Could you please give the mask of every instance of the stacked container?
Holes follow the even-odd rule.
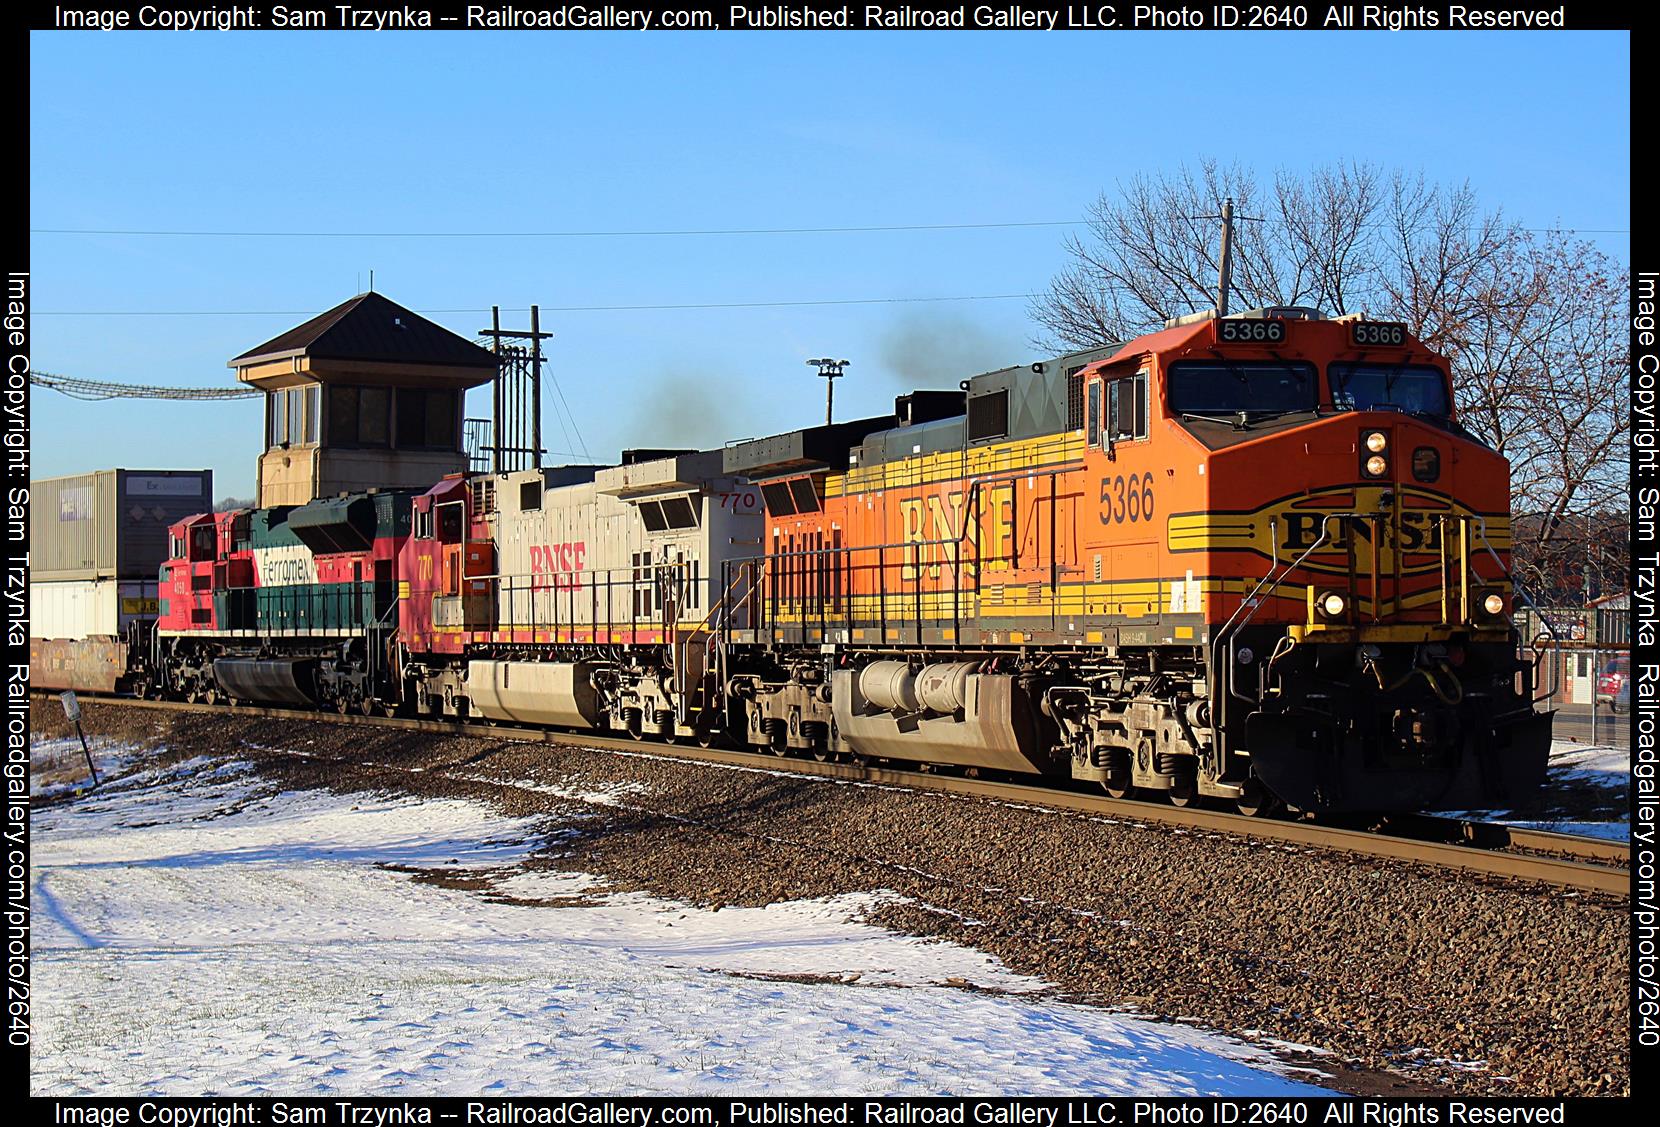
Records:
[[[30,628],[32,679],[41,687],[109,688],[125,664],[124,641],[129,623],[156,617],[159,568],[168,555],[168,527],[183,518],[212,510],[212,470],[114,470],[32,481],[30,513]]]

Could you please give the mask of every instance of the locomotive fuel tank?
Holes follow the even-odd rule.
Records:
[[[559,726],[592,728],[601,726],[604,709],[592,678],[600,666],[590,663],[477,660],[468,664],[465,683],[472,710],[490,719]]]
[[[255,659],[251,658],[217,658],[213,663],[214,678],[220,690],[234,699],[265,703],[305,706],[317,703],[316,678],[316,660],[308,658]]]
[[[1028,773],[1047,773],[1050,769],[1046,724],[1028,692],[1014,675],[971,672],[978,663],[940,663],[928,666],[915,676],[904,662],[883,661],[859,671],[844,669],[831,673],[830,686],[836,725],[843,741],[856,752],[865,755]]]

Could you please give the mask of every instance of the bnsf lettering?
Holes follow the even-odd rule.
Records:
[[[1441,522],[1435,515],[1421,513],[1401,513],[1398,549],[1405,552],[1438,552],[1441,547]],[[1280,546],[1282,550],[1300,552],[1318,542],[1326,514],[1314,512],[1291,512],[1284,514],[1285,534]],[[1334,522],[1328,527],[1329,535],[1327,545],[1335,550],[1346,549],[1351,535],[1358,541],[1370,543],[1373,537],[1373,528],[1370,521],[1362,519]],[[1386,517],[1381,525],[1385,536],[1389,536],[1390,526]]]
[[[533,589],[579,590],[583,588],[581,573],[584,567],[586,542],[567,542],[553,545],[531,545],[529,551]]]
[[[963,527],[964,492],[957,490],[944,497],[937,495],[899,501],[903,542],[916,545],[902,558],[900,576],[903,581],[913,581],[925,573],[930,579],[940,579],[943,567],[948,574],[954,565],[964,578],[973,578],[973,562],[971,558],[973,552],[974,526],[969,525],[967,538],[960,537],[957,530]],[[1004,507],[1012,507],[1012,500],[1004,499]],[[998,512],[994,498],[991,509]]]

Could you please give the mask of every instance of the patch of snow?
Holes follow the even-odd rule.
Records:
[[[514,782],[515,786],[522,789],[569,799],[587,804],[614,807],[627,807],[627,799],[645,794],[649,788],[643,783],[631,781],[618,781],[596,787],[592,784],[562,781],[556,783],[534,782]],[[482,782],[498,782],[494,778],[482,776],[471,776]]]
[[[903,937],[857,921],[892,892],[709,911],[640,894],[606,894],[599,879],[524,865],[567,822],[505,816],[473,802],[320,792],[269,792],[236,767],[194,762],[128,774],[123,786],[33,813],[36,1032],[30,1089],[36,1094],[277,1094],[794,1093],[1317,1094],[1261,1048],[1199,1030],[1055,1002],[1037,993],[1044,986],[967,947]],[[534,904],[580,895],[577,907]]]
[[[1548,770],[1553,778],[1586,782],[1600,786],[1624,788],[1629,785],[1631,766],[1629,746],[1587,746],[1559,740],[1553,741]]]
[[[1553,741],[1547,769],[1545,809],[1550,807],[1549,789],[1554,786],[1571,790],[1588,786],[1616,792],[1629,789],[1631,764],[1629,747],[1598,745],[1589,746],[1559,739]],[[1520,829],[1540,830],[1619,841],[1630,841],[1630,809],[1622,808],[1616,817],[1603,821],[1582,820],[1583,805],[1578,813],[1562,813],[1558,816],[1517,816],[1507,810],[1446,812],[1447,816],[1471,818]],[[1600,812],[1601,801],[1590,804],[1592,812]],[[1610,799],[1617,802],[1618,794],[1610,794]]]
[[[1628,842],[1630,838],[1630,828],[1629,816],[1617,821],[1593,822],[1550,819],[1522,819],[1503,815],[1497,816],[1483,815],[1483,820],[1499,825],[1522,830],[1534,830]]]
[[[30,749],[30,796],[51,798],[91,786],[91,777],[86,770],[86,753],[77,737],[32,741]],[[138,751],[133,745],[97,737],[89,737],[87,746],[101,780],[119,773],[133,760]]]

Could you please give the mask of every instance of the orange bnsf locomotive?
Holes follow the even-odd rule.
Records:
[[[964,415],[870,433],[843,451],[831,428],[728,448],[727,467],[757,480],[767,503],[767,553],[742,569],[760,570],[753,629],[732,631],[734,654],[759,649],[767,658],[730,681],[750,742],[1096,780],[1110,793],[1163,792],[1180,805],[1208,795],[1257,813],[1279,801],[1306,810],[1473,809],[1526,799],[1543,781],[1551,715],[1537,712],[1511,620],[1507,463],[1455,421],[1447,365],[1399,326],[1283,308],[1218,319],[1204,315],[1083,360],[989,373],[967,381]]]
[[[1481,808],[1524,801],[1541,785],[1551,736],[1512,624],[1507,463],[1456,421],[1447,365],[1399,326],[1287,308],[1187,320],[1124,345],[973,377],[956,390],[902,395],[893,415],[790,432],[709,451],[643,451],[618,465],[445,478],[424,493],[389,491],[185,521],[162,573],[163,614],[141,679],[158,693],[407,714],[461,716],[737,744],[767,751],[1095,781],[1112,794],[1161,793],[1180,805],[1211,798],[1250,812]]]

